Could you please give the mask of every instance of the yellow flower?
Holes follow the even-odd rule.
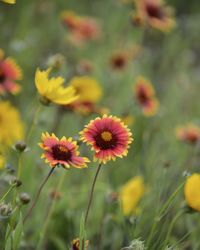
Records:
[[[3,155],[1,153],[0,156],[0,169],[3,169],[5,164],[5,159]]]
[[[79,96],[78,102],[96,103],[101,99],[102,95],[102,89],[99,83],[94,78],[86,76],[82,76],[80,77],[75,77],[70,80],[70,85],[74,87],[76,91],[76,95],[77,93]]]
[[[137,212],[138,208],[138,204],[144,194],[146,190],[143,179],[141,176],[137,176],[132,178],[121,188],[121,190],[119,194],[119,199],[121,200],[122,208],[124,215],[128,216],[132,214]]]
[[[3,2],[11,4],[15,4],[16,2],[16,0],[2,0]]]
[[[130,127],[131,126],[133,125],[135,120],[134,116],[133,116],[130,114],[123,114],[121,118],[122,122],[126,125]]]
[[[190,207],[195,210],[200,212],[200,174],[196,173],[193,174],[187,178],[185,185],[184,190],[185,199],[189,207]]]
[[[17,109],[11,105],[8,101],[7,101],[0,102],[0,145],[5,146],[9,146],[13,144],[15,142],[22,139],[24,134],[23,125],[21,120],[20,115]]]
[[[75,90],[72,86],[68,87],[64,87],[63,85],[64,81],[64,78],[60,77],[55,77],[48,79],[51,68],[48,68],[48,69],[44,71],[40,71],[39,69],[36,70],[35,79],[35,84],[38,91],[41,96],[46,102],[50,102],[61,105],[66,105],[71,103],[75,101],[78,97],[79,96],[75,95]]]

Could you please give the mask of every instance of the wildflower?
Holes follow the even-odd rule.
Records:
[[[1,101],[0,104],[0,121],[1,119],[0,128],[0,145],[5,146],[10,146],[15,142],[23,138],[24,132],[23,125],[21,120],[20,115],[17,109],[11,105],[8,101]]]
[[[178,127],[176,130],[176,137],[181,141],[191,144],[196,144],[200,139],[200,127],[193,124],[189,124],[187,125],[182,127]]]
[[[70,103],[76,100],[79,96],[75,95],[75,90],[72,86],[68,87],[64,87],[63,85],[64,81],[64,78],[60,77],[55,77],[48,79],[49,74],[52,68],[48,68],[48,69],[44,71],[40,71],[38,68],[35,75],[35,81],[36,87],[43,100],[47,103],[51,103],[51,102],[56,104],[65,105]]]
[[[102,95],[102,89],[99,83],[94,78],[86,76],[82,76],[80,77],[76,77],[72,78],[69,84],[75,89],[76,93],[79,97],[78,100],[77,100],[70,104],[69,108],[73,110],[77,111],[80,113],[88,113],[95,112],[96,109],[95,104],[101,99]]]
[[[41,157],[41,158],[45,158],[45,163],[49,163],[52,168],[57,167],[55,166],[60,165],[64,168],[68,168],[73,167],[78,168],[82,168],[86,167],[86,163],[90,161],[85,157],[80,157],[79,155],[77,142],[76,141],[72,141],[72,138],[67,138],[63,136],[60,140],[55,136],[55,134],[50,135],[49,133],[43,133],[42,136],[42,143],[39,143],[39,145],[44,151],[44,152]]]
[[[111,67],[116,70],[122,70],[127,66],[128,60],[129,59],[127,54],[122,52],[117,52],[119,53],[116,53],[112,56],[111,61]]]
[[[134,87],[134,91],[137,101],[142,108],[144,115],[148,116],[152,116],[156,114],[158,110],[158,107],[159,103],[156,97],[155,96],[155,92],[152,85],[149,81],[142,77],[139,77],[136,82],[136,84]]]
[[[103,115],[102,119],[99,117],[94,120],[90,121],[90,123],[86,126],[84,130],[80,132],[81,136],[81,140],[92,146],[92,150],[96,152],[95,153],[94,159],[99,161],[105,163],[110,160],[115,160],[117,156],[121,158],[127,155],[128,151],[129,145],[132,141],[132,134],[125,124],[124,125],[118,117],[112,116]]]
[[[164,4],[162,0],[136,0],[136,13],[133,18],[137,20],[140,20],[140,23],[146,23],[150,26],[154,28],[164,32],[169,31],[175,26],[175,21],[172,14],[172,9]]]
[[[16,2],[16,0],[1,0],[4,2],[10,4],[15,4]]]
[[[128,181],[121,189],[120,193],[119,194],[119,199],[121,200],[122,208],[124,215],[128,216],[138,211],[138,204],[145,192],[146,188],[144,184],[143,178],[140,176],[136,176]]]
[[[77,95],[79,95],[79,102],[84,102],[95,103],[99,101],[101,99],[102,95],[102,90],[101,86],[96,79],[91,77],[86,76],[83,76],[79,77],[75,77],[71,79],[69,83],[70,85],[70,86],[74,87]]]
[[[1,49],[0,52],[0,94],[8,94],[6,93],[16,94],[20,91],[20,87],[16,82],[17,80],[21,80],[22,78],[22,73],[20,68],[17,64],[14,59],[10,58],[4,58],[4,53]]]
[[[200,174],[196,173],[195,173],[188,177],[187,178],[184,189],[185,200],[188,206],[196,211],[200,212]]]
[[[81,250],[80,247],[80,240],[81,239],[77,238],[73,240],[72,239],[71,246],[72,246],[71,250]],[[86,239],[84,249],[87,250],[89,245],[89,241],[87,240]]]
[[[98,39],[100,37],[101,31],[100,25],[98,23],[94,18],[89,17],[79,16],[73,12],[71,11],[63,11],[61,14],[61,20],[65,26],[69,29],[70,35],[69,37],[73,44],[80,45],[87,41],[94,40]]]

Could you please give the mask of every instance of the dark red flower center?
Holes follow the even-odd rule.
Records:
[[[3,71],[0,69],[0,84],[4,82],[6,77]]]
[[[149,98],[147,94],[146,93],[145,89],[141,88],[138,93],[138,101],[142,104],[147,104],[149,100]]]
[[[185,136],[187,140],[191,143],[196,143],[198,141],[199,137],[200,136],[196,133],[191,131],[187,133],[186,134]]]
[[[54,146],[53,146],[52,150],[53,156],[56,160],[67,161],[71,159],[72,154],[71,152],[66,146],[62,145],[56,145]]]
[[[161,6],[158,5],[154,3],[150,3],[150,2],[146,4],[146,10],[149,16],[153,18],[162,19],[164,16],[163,10],[162,10]]]
[[[126,63],[126,61],[124,57],[122,56],[117,56],[112,59],[112,64],[114,68],[119,68],[120,69],[124,67]]]
[[[107,130],[100,132],[95,138],[96,144],[101,150],[112,149],[116,148],[117,140],[116,136],[109,131]]]

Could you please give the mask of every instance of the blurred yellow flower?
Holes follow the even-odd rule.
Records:
[[[100,84],[99,84],[97,80],[91,77],[85,76],[81,76],[79,77],[75,77],[71,79],[69,84],[75,88],[76,92],[79,96],[78,102],[96,103],[101,99],[102,95],[102,88]]]
[[[2,0],[3,2],[11,4],[15,4],[16,2],[16,0]]]
[[[121,116],[121,120],[125,123],[124,124],[128,126],[132,126],[134,123],[135,119],[133,115],[129,114],[124,114]]]
[[[5,146],[9,146],[13,144],[15,142],[19,140],[23,139],[24,132],[23,125],[21,120],[20,115],[17,109],[11,105],[8,101],[7,101],[0,102],[0,145],[4,147]]]
[[[64,78],[60,77],[53,77],[49,79],[49,74],[52,68],[48,68],[48,69],[44,71],[40,71],[39,69],[36,70],[35,79],[35,84],[38,91],[41,96],[45,102],[50,103],[50,102],[61,105],[66,105],[71,103],[75,101],[78,97],[75,93],[75,89],[72,86],[66,87],[63,86],[64,80]]]
[[[200,212],[200,174],[196,173],[193,174],[187,178],[184,189],[184,193],[186,202],[188,205],[190,207],[195,210]]]
[[[122,208],[124,215],[128,216],[137,212],[138,210],[138,204],[141,199],[143,196],[146,190],[146,188],[142,177],[141,176],[137,176],[132,178],[126,183],[124,185],[121,189],[120,193],[119,194],[119,198],[121,202]]]
[[[0,169],[3,169],[5,164],[5,160],[4,156],[0,153]]]

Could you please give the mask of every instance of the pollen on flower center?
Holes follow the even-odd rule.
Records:
[[[115,135],[114,135],[109,131],[105,130],[105,131],[102,132],[102,131],[95,137],[96,145],[102,150],[112,149],[116,147],[117,141],[117,139]]]
[[[68,150],[68,148],[62,145],[55,145],[52,149],[53,155],[55,159],[60,160],[61,160],[65,161],[70,159],[71,157],[71,151]]]
[[[107,131],[105,131],[101,133],[101,136],[104,141],[111,141],[112,140],[112,136],[111,132]]]

